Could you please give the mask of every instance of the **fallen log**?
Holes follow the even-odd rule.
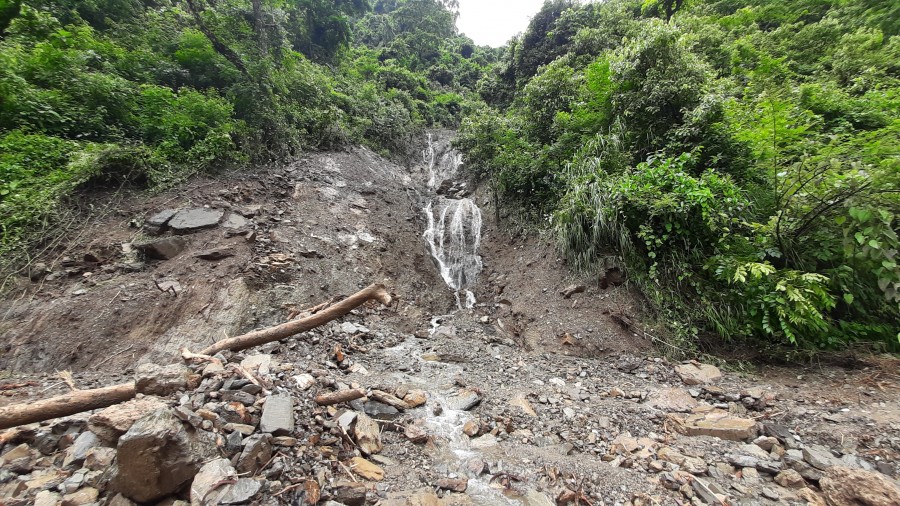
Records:
[[[203,350],[198,354],[211,356],[224,350],[239,351],[271,342],[280,340],[315,328],[347,314],[357,307],[370,300],[376,300],[385,306],[390,305],[392,298],[383,285],[374,284],[339,302],[317,313],[302,319],[288,322],[277,326],[222,340]]]
[[[4,429],[51,419],[68,416],[82,412],[106,407],[129,400],[134,397],[136,392],[134,383],[128,383],[92,390],[76,390],[67,394],[47,399],[21,404],[7,406],[0,410],[0,429]]]
[[[0,430],[72,415],[83,412],[107,407],[132,399],[136,394],[135,384],[132,382],[98,389],[86,390],[75,390],[67,394],[47,399],[21,404],[6,406],[0,409]],[[232,338],[224,339],[196,354],[186,349],[182,350],[182,356],[185,360],[204,359],[224,350],[238,351],[275,341],[315,328],[347,314],[352,310],[370,300],[376,300],[385,305],[390,305],[392,298],[384,286],[379,284],[374,284],[339,302],[309,317]],[[364,390],[361,396],[348,399],[352,400],[366,395]]]
[[[366,396],[366,389],[353,389],[343,390],[331,393],[321,394],[315,398],[315,402],[320,405],[324,406],[338,404],[351,401],[362,398]]]

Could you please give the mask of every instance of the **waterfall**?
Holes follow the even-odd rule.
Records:
[[[483,265],[478,252],[481,240],[482,214],[475,202],[468,198],[453,199],[435,196],[424,209],[427,220],[427,227],[423,235],[430,253],[444,281],[455,293],[459,308],[473,308],[476,301],[472,290]],[[450,148],[448,143],[437,146],[432,134],[428,134],[428,147],[423,152],[423,161],[428,166],[428,188],[434,188],[455,176],[462,163],[461,155]]]

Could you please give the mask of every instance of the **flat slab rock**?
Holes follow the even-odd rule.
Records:
[[[273,395],[268,398],[265,403],[260,423],[260,430],[264,433],[270,433],[276,436],[289,435],[294,431],[294,423],[293,402],[290,396],[284,395]]]
[[[184,234],[217,226],[224,215],[224,211],[204,208],[196,208],[178,211],[169,221],[168,225],[176,234]]]
[[[714,382],[721,379],[722,375],[720,370],[716,367],[708,364],[703,364],[695,362],[677,365],[675,368],[676,373],[686,385],[700,385]]]
[[[723,410],[712,410],[704,413],[695,414],[684,417],[677,415],[670,415],[676,422],[677,430],[688,436],[709,436],[732,441],[744,441],[757,437],[757,425],[754,420],[736,417]]]

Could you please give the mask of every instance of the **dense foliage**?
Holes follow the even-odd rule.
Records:
[[[502,204],[554,229],[561,249],[577,269],[590,272],[610,253],[621,255],[631,275],[686,343],[701,333],[809,348],[836,348],[860,341],[878,342],[896,349],[900,340],[900,279],[898,230],[900,197],[900,4],[875,0],[617,0],[585,4],[570,0],[548,0],[524,34],[510,41],[504,56],[477,85],[483,105],[464,118],[458,145],[466,153],[469,166],[492,183]]]
[[[0,259],[15,263],[28,248],[47,239],[66,198],[81,185],[136,183],[158,188],[173,185],[196,173],[240,164],[284,159],[302,151],[359,142],[398,159],[408,155],[413,137],[426,126],[456,126],[466,96],[472,94],[484,66],[496,60],[495,52],[457,34],[452,0],[153,0],[0,0]]]

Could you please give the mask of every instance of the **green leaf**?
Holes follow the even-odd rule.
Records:
[[[854,296],[853,295],[849,293],[845,293],[843,296],[844,300],[848,305],[852,305],[854,300]]]
[[[866,240],[866,237],[860,232],[855,233],[855,237],[857,241],[860,245],[864,244]]]

